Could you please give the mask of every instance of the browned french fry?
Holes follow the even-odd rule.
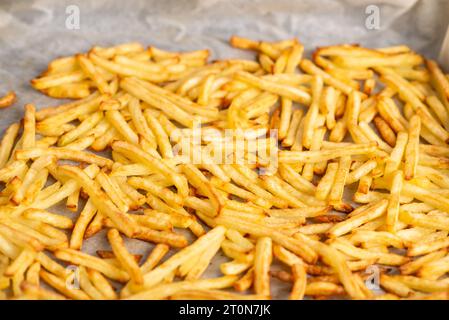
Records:
[[[92,62],[85,56],[80,54],[79,53],[76,57],[77,61],[81,68],[88,77],[93,80],[95,84],[101,93],[106,94],[112,93],[111,92],[110,88],[106,81],[102,76],[96,69],[96,68]]]
[[[129,274],[132,280],[137,284],[143,284],[143,275],[140,268],[135,261],[133,257],[128,251],[124,245],[123,240],[120,236],[118,231],[115,229],[110,229],[107,236],[112,248],[115,255],[123,267]]]
[[[0,108],[5,108],[10,106],[14,103],[16,99],[16,95],[15,92],[11,91],[9,91],[6,95],[1,97],[0,100]]]

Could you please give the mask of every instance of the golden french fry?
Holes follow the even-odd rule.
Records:
[[[432,60],[426,60],[426,64],[428,69],[430,70],[432,84],[435,88],[447,109],[448,108],[449,102],[449,80],[444,75],[442,71],[438,66],[436,62]]]
[[[328,85],[332,86],[341,91],[347,94],[351,93],[354,89],[350,86],[326,72],[316,66],[312,61],[305,59],[303,59],[300,64],[301,69],[305,71],[306,73],[314,75],[321,75],[325,84]]]
[[[166,284],[162,284],[135,294],[126,299],[137,300],[162,299],[171,296],[181,291],[189,290],[194,289],[218,289],[225,288],[231,286],[237,280],[236,276],[225,276],[220,278],[204,279],[198,280],[177,282]]]
[[[48,272],[41,270],[40,275],[45,282],[63,295],[71,299],[80,300],[90,300],[90,297],[83,291],[67,287],[67,283],[68,283],[66,279],[58,277]]]
[[[24,127],[24,131],[22,137],[22,148],[27,149],[27,148],[31,148],[35,146],[35,130],[36,132],[35,123],[35,113],[36,113],[34,105],[30,104],[25,105]]]
[[[380,134],[385,141],[392,147],[394,147],[396,143],[396,136],[393,131],[387,123],[380,117],[375,117],[374,119],[374,123]]]
[[[143,273],[147,273],[153,269],[158,264],[165,254],[169,251],[169,247],[167,245],[163,244],[157,244],[151,252],[146,261],[142,264],[141,268]]]
[[[311,144],[313,135],[316,128],[316,122],[319,111],[319,104],[321,100],[321,96],[323,87],[323,80],[321,76],[314,76],[312,83],[312,87],[313,97],[312,102],[304,119],[304,125],[302,137],[302,145],[307,148],[310,149]]]
[[[129,253],[124,244],[123,240],[120,236],[118,231],[115,229],[110,229],[107,236],[112,248],[115,255],[125,270],[129,273],[131,278],[134,283],[139,284],[143,284],[143,275],[141,270],[130,253]]]
[[[337,174],[338,167],[338,163],[334,162],[332,162],[328,164],[327,169],[325,174],[320,181],[316,189],[315,197],[318,199],[322,200],[326,200],[327,199],[334,184],[336,174]]]
[[[180,251],[176,254],[171,257],[159,266],[144,275],[144,286],[148,288],[161,282],[163,278],[169,274],[186,261],[192,258],[197,255],[201,252],[208,246],[209,242],[214,240],[223,236],[226,228],[219,226],[200,238],[190,246]]]
[[[230,42],[231,46],[242,49],[258,50],[260,43],[259,41],[255,41],[250,39],[245,38],[234,35],[230,38]]]
[[[136,231],[136,225],[134,221],[127,216],[127,214],[121,211],[116,207],[105,193],[101,190],[99,185],[93,180],[88,177],[81,169],[71,166],[62,166],[58,169],[62,174],[66,175],[78,182],[83,189],[89,194],[90,198],[99,211],[110,218],[118,229],[128,236],[133,236]]]
[[[412,179],[416,174],[416,169],[418,164],[419,158],[419,140],[421,125],[421,119],[417,116],[413,116],[410,120],[409,137],[405,152],[405,158],[404,175],[406,180]]]
[[[117,299],[117,295],[114,289],[108,281],[101,273],[96,270],[92,269],[87,269],[87,273],[90,280],[95,288],[102,294],[104,298],[111,300],[113,300]]]
[[[403,175],[401,171],[397,171],[392,174],[392,181],[390,191],[390,196],[387,210],[386,223],[387,230],[394,233],[396,229],[397,224],[399,215],[399,199],[401,194],[403,181]]]
[[[398,276],[393,276],[393,280],[394,279],[404,284],[412,289],[418,290],[424,292],[439,292],[447,290],[447,285],[448,285],[447,281],[441,280],[442,281],[424,279],[412,276],[400,275],[396,275]]]
[[[294,281],[292,290],[289,297],[290,300],[302,300],[306,291],[307,281],[306,271],[304,266],[301,262],[292,266],[292,272]]]
[[[289,163],[302,162],[304,163],[325,161],[337,158],[344,156],[359,155],[368,154],[375,152],[377,143],[368,143],[362,144],[351,145],[343,149],[328,150],[312,151],[279,151],[279,161],[282,163]]]
[[[396,144],[391,153],[389,158],[387,159],[385,169],[385,175],[389,175],[390,174],[394,171],[398,169],[403,157],[404,156],[408,141],[408,133],[402,131],[398,133],[397,137]]]
[[[388,205],[388,200],[382,200],[378,202],[371,205],[363,206],[358,208],[351,213],[351,217],[342,222],[338,223],[331,228],[328,233],[332,237],[336,237],[340,236],[365,223],[381,216],[385,213]]]
[[[113,162],[112,160],[99,156],[95,154],[83,151],[79,151],[63,148],[58,148],[33,148],[17,150],[15,154],[16,159],[20,160],[24,160],[31,159],[43,156],[53,156],[58,159],[62,159],[96,164],[101,167],[111,167]]]
[[[104,78],[96,69],[96,68],[92,62],[86,56],[79,54],[76,57],[77,61],[81,68],[88,77],[94,82],[98,89],[102,94],[107,94],[111,93],[110,87],[109,86]]]
[[[14,146],[14,142],[17,136],[20,127],[18,123],[15,123],[8,127],[2,139],[0,146],[0,168],[3,169],[3,168],[7,163]]]
[[[42,92],[50,97],[60,99],[77,99],[84,98],[88,97],[91,93],[90,89],[91,87],[91,83],[87,81],[79,81],[81,82],[68,83],[55,86],[49,88],[42,91]]]
[[[292,146],[295,141],[296,133],[301,122],[303,115],[303,111],[301,110],[294,110],[290,121],[288,127],[285,138],[282,141],[282,145],[286,147]]]
[[[236,79],[246,82],[260,89],[277,94],[295,101],[308,105],[310,102],[310,96],[308,93],[296,88],[275,83],[268,80],[263,80],[258,78],[254,76],[249,73],[243,72],[236,72]]]
[[[178,174],[173,172],[165,163],[154,157],[150,154],[128,143],[121,141],[115,141],[112,146],[113,149],[124,154],[129,158],[146,166],[151,170],[155,171],[168,176],[168,177],[174,184],[178,189],[181,195],[186,196],[188,193],[187,183],[186,179],[182,176]]]
[[[360,180],[362,177],[366,176],[376,168],[378,164],[376,160],[372,159],[365,162],[361,165],[349,173],[345,182],[347,185],[355,182]]]
[[[93,218],[97,211],[91,199],[89,199],[86,203],[77,220],[75,224],[71,235],[69,248],[74,249],[81,249],[82,244],[85,232],[90,222]]]
[[[253,222],[245,222],[240,219],[229,217],[219,217],[215,220],[219,223],[223,224],[228,227],[235,229],[241,232],[249,233],[256,236],[263,237],[263,236],[270,237],[277,243],[283,246],[297,254],[303,258],[306,262],[313,261],[317,258],[315,252],[308,246],[302,243],[290,238],[281,232],[269,227],[265,227]],[[256,228],[256,226],[260,226]]]
[[[9,91],[6,95],[1,97],[0,100],[0,108],[5,108],[10,106],[14,103],[16,99],[16,95],[15,92],[11,91]]]
[[[104,296],[102,294],[91,282],[89,278],[85,267],[80,265],[79,270],[79,284],[81,289],[89,296],[93,299],[96,300],[104,300]]]
[[[30,296],[39,300],[65,300],[65,297],[49,290],[43,289],[43,288],[28,282],[26,281],[21,283],[21,288],[25,295]]]
[[[384,274],[383,273],[380,277],[380,285],[387,291],[401,297],[407,297],[413,294],[413,290],[411,289],[406,285],[399,281],[398,281],[391,277]]]
[[[341,157],[339,163],[337,173],[336,173],[332,188],[331,188],[329,196],[329,204],[333,205],[336,210],[342,209],[342,198],[347,176],[348,175],[351,163],[351,157]]]

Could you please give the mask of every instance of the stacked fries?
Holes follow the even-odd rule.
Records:
[[[350,44],[318,48],[310,60],[303,57],[304,46],[295,39],[277,42],[261,42],[233,36],[231,46],[258,52],[257,61],[230,59],[208,63],[209,50],[178,53],[130,43],[108,48],[94,47],[87,53],[56,59],[40,77],[31,81],[34,88],[52,97],[77,99],[69,103],[37,110],[32,104],[26,105],[23,121],[9,126],[0,144],[0,181],[5,185],[0,194],[0,298],[30,299],[270,299],[271,276],[291,283],[290,299],[316,298],[389,299],[447,299],[449,294],[449,145],[449,79],[433,60],[425,60],[405,45],[371,50]],[[83,252],[83,241],[103,230],[112,250],[97,251],[97,256]],[[144,259],[127,248],[126,237],[156,244]],[[230,259],[220,265],[221,277],[204,279],[205,272],[219,251]],[[210,150],[214,141],[230,142],[244,136],[248,144]],[[368,289],[369,270],[377,272],[381,291]],[[64,201],[74,220],[57,213],[52,207]],[[199,141],[183,143],[200,129]],[[188,229],[197,239],[191,242],[181,229]],[[188,148],[187,154],[177,154],[180,144]],[[218,154],[231,161],[216,161]],[[164,260],[170,249],[176,252]],[[223,134],[232,128],[232,136]]]

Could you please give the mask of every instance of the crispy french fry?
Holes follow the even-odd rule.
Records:
[[[333,185],[329,195],[329,203],[334,206],[335,210],[341,209],[342,199],[344,187],[349,170],[351,162],[351,157],[342,157],[339,162],[338,169],[337,173],[336,173]]]
[[[143,275],[139,267],[132,256],[128,251],[124,245],[123,240],[120,236],[118,231],[115,229],[110,229],[108,232],[108,239],[111,246],[115,255],[125,270],[129,273],[132,280],[137,284],[143,284]]]
[[[416,174],[416,169],[418,164],[419,158],[419,139],[421,124],[421,119],[417,116],[415,116],[410,119],[409,135],[409,139],[406,147],[405,154],[405,158],[404,175],[406,180],[412,179]]]
[[[16,99],[16,96],[15,92],[11,91],[8,92],[8,93],[0,98],[0,108],[5,108],[10,106],[14,103]]]
[[[13,150],[14,142],[17,136],[20,127],[19,124],[15,123],[8,127],[2,139],[0,146],[0,168],[4,169],[3,168],[8,161],[9,158],[12,150]]]
[[[117,281],[124,282],[129,280],[128,274],[124,271],[106,262],[99,258],[71,249],[63,249],[55,252],[55,257],[61,260],[69,262],[83,266],[96,270],[102,273],[106,276],[112,279]]]
[[[109,86],[104,78],[96,69],[95,65],[86,56],[78,54],[76,57],[77,61],[81,68],[88,77],[93,80],[95,84],[99,90],[102,94],[107,94],[111,93],[110,87]]]
[[[256,245],[254,263],[254,288],[256,293],[263,296],[270,297],[271,294],[270,289],[269,273],[268,273],[270,265],[272,261],[272,245],[271,238],[263,237],[259,238]]]
[[[277,94],[295,101],[308,105],[310,102],[310,96],[308,93],[296,88],[288,86],[278,84],[267,80],[263,80],[256,77],[248,73],[244,72],[237,72],[236,79],[246,82],[260,89]]]
[[[117,295],[114,289],[108,281],[101,273],[96,270],[92,269],[87,269],[88,276],[94,287],[101,293],[103,297],[110,300],[114,300],[117,299]]]
[[[187,184],[186,180],[184,177],[172,172],[172,171],[165,163],[154,157],[150,154],[128,143],[121,141],[117,141],[113,143],[112,148],[117,151],[126,154],[126,156],[137,162],[141,163],[149,168],[149,169],[162,174],[167,175],[177,188],[180,193],[184,196],[188,195]]]
[[[297,264],[294,264],[292,268],[292,272],[294,281],[292,290],[289,297],[290,300],[302,300],[304,296],[306,289],[307,282],[306,271],[304,265],[301,263]]]
[[[98,184],[87,176],[81,169],[70,166],[63,166],[59,168],[61,173],[68,176],[78,182],[89,195],[93,203],[98,209],[102,213],[110,218],[119,230],[123,231],[128,236],[132,236],[136,231],[136,225],[126,214],[118,209],[104,192],[100,188]]]
[[[399,199],[401,194],[403,181],[403,175],[401,171],[397,171],[392,174],[392,181],[390,191],[390,196],[388,206],[387,208],[386,223],[387,230],[394,233],[396,231],[399,214]]]
[[[89,52],[56,59],[41,76],[31,81],[32,86],[48,96],[78,100],[38,110],[27,103],[22,122],[11,125],[5,132],[0,145],[0,180],[4,186],[0,192],[0,299],[197,299],[271,299],[270,276],[292,284],[290,299],[342,297],[356,299],[447,299],[449,208],[449,114],[449,79],[434,61],[425,59],[405,45],[374,49],[349,44],[316,48],[311,60],[303,58],[304,47],[296,38],[273,42],[252,40],[235,36],[229,41],[233,47],[256,51],[257,60],[231,59],[208,62],[210,51],[172,52],[134,42],[110,47],[94,46]],[[380,272],[380,285],[386,294],[373,293],[364,282],[363,272],[375,264],[396,268],[395,273]],[[143,254],[130,254],[120,233],[127,237],[157,244],[139,267]],[[82,248],[84,240],[93,236],[108,238],[112,250],[96,250],[98,258]],[[220,251],[230,260],[219,263],[223,278],[208,278],[208,268]],[[59,212],[59,202],[74,213],[85,203],[75,222]],[[291,269],[291,273],[272,269],[272,257]],[[231,288],[242,293],[253,285],[256,295],[239,295],[221,289]],[[14,103],[14,93],[0,99],[0,108]],[[189,244],[189,237],[173,228],[188,229],[196,240]],[[110,281],[126,283],[120,291]],[[171,255],[170,248],[183,248]],[[298,66],[305,74],[295,73]],[[71,287],[79,281],[80,289]],[[55,291],[44,289],[47,284]]]
[[[374,204],[360,207],[353,211],[350,218],[342,222],[338,223],[331,228],[328,233],[332,237],[337,237],[344,234],[361,225],[369,221],[382,216],[387,208],[388,204],[388,200],[382,200]]]
[[[93,299],[98,300],[102,300],[105,298],[104,297],[100,291],[92,284],[89,278],[85,267],[80,265],[79,270],[79,280],[80,288],[88,295]]]
[[[40,275],[43,280],[49,285],[58,291],[63,295],[69,298],[77,300],[90,300],[90,298],[84,291],[73,289],[68,287],[66,280],[58,277],[48,272],[41,270]]]
[[[385,169],[385,175],[391,174],[394,171],[398,169],[407,147],[408,141],[408,133],[402,131],[398,133],[397,137],[396,144],[391,153],[389,159],[387,159]]]

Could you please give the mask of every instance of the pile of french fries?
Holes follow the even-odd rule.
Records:
[[[27,103],[23,120],[8,127],[0,145],[0,179],[4,186],[0,194],[0,299],[270,299],[272,277],[291,283],[290,299],[316,298],[387,299],[448,299],[449,284],[449,79],[433,60],[425,60],[405,45],[371,50],[354,45],[342,45],[317,48],[311,60],[304,58],[304,47],[297,39],[264,43],[235,36],[229,41],[233,47],[257,52],[257,60],[230,59],[208,62],[209,51],[170,52],[132,42],[108,48],[94,47],[87,53],[56,59],[41,76],[31,81],[32,87],[52,97],[76,99],[69,103],[38,109]],[[228,130],[235,134],[251,132],[258,143],[233,148],[225,157],[244,161],[218,163],[208,150],[213,138]],[[203,156],[199,164],[174,152],[178,143],[199,125],[202,134],[190,153]],[[111,248],[92,255],[82,250],[84,241],[102,231]],[[206,270],[220,251],[229,259],[220,265],[221,276],[205,278]],[[129,251],[128,238],[149,242],[155,245],[143,256]],[[368,285],[374,270],[377,274],[379,290]],[[274,149],[276,166],[262,152]],[[61,213],[61,202],[72,215]]]

